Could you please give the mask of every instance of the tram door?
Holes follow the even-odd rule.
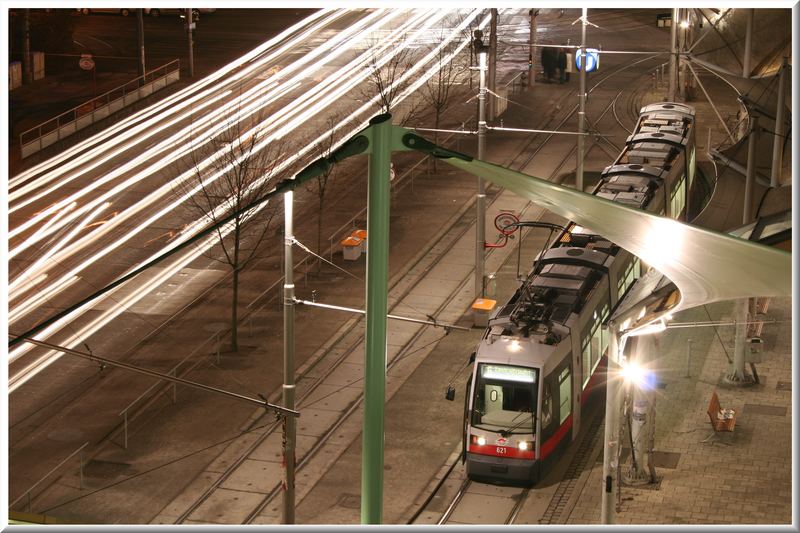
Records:
[[[487,384],[485,387],[486,409],[485,415],[488,415],[496,411],[503,411],[503,387],[500,385],[491,385]]]

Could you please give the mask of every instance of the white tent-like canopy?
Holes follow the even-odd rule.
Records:
[[[445,162],[504,187],[527,199],[600,235],[631,252],[669,278],[680,291],[680,301],[669,311],[674,312],[713,302],[753,297],[790,297],[792,284],[791,253],[714,231],[697,227],[630,207],[479,160],[467,161],[453,157]]]

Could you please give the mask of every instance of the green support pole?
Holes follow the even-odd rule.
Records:
[[[381,115],[371,120],[367,220],[367,235],[369,242],[367,257],[366,296],[366,334],[365,367],[364,418],[362,447],[361,524],[380,524],[382,517],[383,453],[384,435],[384,406],[385,400],[387,313],[390,187],[389,173],[392,142],[391,115]]]

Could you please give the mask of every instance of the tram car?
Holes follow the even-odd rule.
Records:
[[[490,316],[485,334],[470,359],[473,368],[466,387],[464,418],[464,456],[468,477],[477,481],[530,485],[536,483],[552,466],[580,431],[581,416],[603,388],[609,339],[602,325],[631,284],[647,269],[636,256],[572,221],[534,262],[533,268],[510,299]],[[694,108],[680,103],[664,102],[642,107],[634,132],[613,164],[605,168],[592,194],[644,210],[682,219],[687,209],[688,192],[695,173]]]

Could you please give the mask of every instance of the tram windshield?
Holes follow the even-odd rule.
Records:
[[[472,426],[504,433],[532,433],[534,426],[534,415],[536,411],[536,389],[539,369],[516,366],[481,363],[478,367],[473,403]]]

